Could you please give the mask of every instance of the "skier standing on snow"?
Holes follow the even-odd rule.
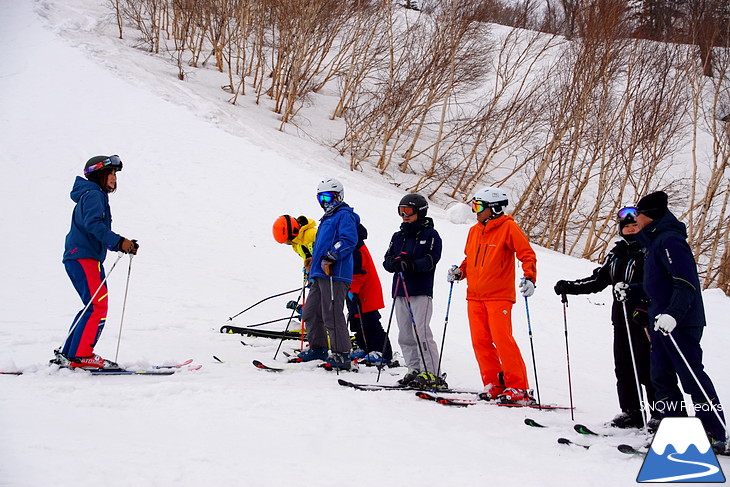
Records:
[[[316,222],[302,215],[295,219],[289,215],[281,215],[275,221],[272,228],[274,238],[278,243],[290,245],[295,253],[302,257],[304,264],[304,271],[308,274],[310,269],[312,258],[312,252],[317,233]]]
[[[93,157],[87,161],[84,171],[86,179],[77,176],[70,197],[76,204],[72,216],[70,230],[66,237],[63,261],[67,273],[86,307],[76,315],[73,327],[62,349],[55,351],[56,359],[51,362],[70,367],[89,368],[117,367],[115,363],[105,359],[94,353],[94,348],[103,330],[108,309],[108,293],[106,283],[102,284],[105,278],[103,264],[108,250],[136,254],[138,247],[136,241],[127,239],[111,231],[112,220],[108,194],[117,190],[117,172],[122,171],[122,162],[118,155]]]
[[[472,342],[485,390],[480,395],[481,399],[526,404],[536,403],[528,384],[528,379],[525,364],[518,346],[512,335],[511,311],[515,301],[515,254],[521,262],[524,274],[520,287],[522,296],[529,297],[534,293],[536,278],[536,256],[527,238],[511,216],[504,214],[504,208],[508,203],[507,194],[499,188],[489,187],[477,191],[472,200],[472,211],[476,213],[477,223],[470,228],[465,247],[465,258],[459,267],[451,266],[446,279],[450,282],[468,279],[467,293],[468,313]]]
[[[347,297],[348,319],[351,331],[355,333],[355,341],[358,347],[349,357],[353,360],[361,359],[365,363],[373,365],[386,365],[392,360],[392,350],[389,339],[382,327],[380,320],[381,316],[379,310],[384,307],[384,303],[381,283],[372,257],[364,241],[367,237],[367,229],[361,224],[357,224],[358,242],[353,255],[353,278]]]
[[[398,213],[402,218],[401,229],[392,236],[383,264],[386,270],[394,274],[392,288],[396,317],[399,329],[398,341],[409,371],[398,382],[404,385],[426,388],[447,388],[447,383],[438,375],[439,354],[430,326],[433,309],[433,289],[435,268],[441,257],[442,241],[434,227],[433,220],[427,216],[428,202],[424,197],[418,194],[407,194],[399,202]]]
[[[594,270],[592,276],[572,281],[559,280],[553,288],[558,295],[569,294],[573,295],[597,293],[609,286],[614,286],[614,298],[611,315],[613,327],[613,348],[617,391],[621,413],[610,422],[610,426],[621,428],[640,428],[644,426],[644,417],[642,413],[641,394],[637,389],[634,365],[636,365],[639,382],[645,386],[649,403],[654,403],[655,391],[651,383],[649,362],[650,344],[648,333],[648,302],[642,286],[643,278],[644,253],[642,247],[636,240],[636,234],[639,230],[636,220],[637,212],[636,207],[624,207],[617,214],[618,233],[621,238],[610,251],[605,258],[602,265]],[[627,316],[629,323],[631,345],[627,333]],[[653,412],[651,417],[658,417],[657,413]],[[631,352],[632,347],[635,355],[632,359]]]
[[[357,226],[360,217],[344,201],[344,187],[337,179],[328,179],[319,183],[317,193],[318,202],[325,212],[320,221],[319,229],[312,251],[310,278],[313,282],[308,299],[303,310],[302,319],[307,325],[307,336],[310,344],[308,349],[299,353],[298,357],[301,361],[324,360],[333,368],[349,371],[351,343],[344,313],[344,302],[352,279],[353,267],[353,253],[358,241]],[[331,353],[328,357],[328,340]]]
[[[651,327],[651,378],[656,390],[657,407],[662,416],[686,416],[688,409],[677,381],[678,376],[684,391],[690,395],[694,406],[695,416],[701,419],[705,429],[718,444],[712,447],[725,449],[726,431],[722,424],[725,420],[714,385],[704,369],[700,342],[706,322],[700,284],[695,260],[687,241],[686,227],[668,209],[668,198],[666,193],[660,191],[646,195],[637,204],[637,221],[640,231],[637,235],[637,240],[646,250],[646,259],[644,269],[644,288],[650,299],[649,316]],[[691,367],[690,371],[678,351],[677,346]]]

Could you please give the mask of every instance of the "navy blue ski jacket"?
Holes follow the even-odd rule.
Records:
[[[393,234],[383,264],[385,270],[394,274],[391,293],[393,297],[406,295],[403,287],[399,286],[396,294],[396,284],[399,276],[394,266],[394,259],[400,256],[414,264],[414,270],[404,273],[404,278],[409,296],[417,296],[422,295],[433,296],[434,275],[436,266],[441,257],[442,249],[442,239],[434,227],[433,221],[429,216],[411,223],[402,223],[399,231]]]
[[[71,198],[76,204],[72,216],[70,230],[65,239],[65,251],[63,257],[63,262],[87,258],[104,262],[108,250],[116,250],[122,237],[111,230],[112,217],[109,202],[108,193],[97,184],[81,177],[77,176],[70,194]]]
[[[695,260],[687,241],[686,227],[669,210],[665,215],[643,228],[636,236],[638,242],[645,248],[647,253],[644,266],[644,288],[650,299],[649,310],[650,323],[654,323],[654,318],[660,314],[668,314],[677,320],[677,327],[703,327],[706,323],[700,284]]]

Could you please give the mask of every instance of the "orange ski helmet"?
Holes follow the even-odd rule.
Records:
[[[280,215],[275,221],[272,228],[274,239],[279,243],[283,244],[292,241],[298,234],[300,229],[300,225],[295,218],[293,218],[289,215]]]

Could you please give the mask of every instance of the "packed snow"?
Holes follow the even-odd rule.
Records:
[[[254,369],[251,360],[282,364],[283,354],[273,359],[278,341],[218,333],[231,316],[264,297],[301,286],[301,261],[289,248],[273,241],[270,226],[279,214],[322,216],[314,195],[319,180],[337,176],[345,185],[346,199],[369,229],[369,250],[379,260],[400,221],[395,209],[404,192],[370,173],[350,172],[346,161],[318,143],[279,131],[275,113],[242,97],[238,106],[228,104],[214,73],[194,70],[188,82],[177,81],[174,67],[163,58],[134,49],[132,40],[116,38],[114,19],[106,6],[91,0],[1,1],[0,6],[0,112],[2,307],[0,318],[0,370],[23,370],[23,376],[0,375],[0,486],[151,486],[420,485],[615,486],[633,484],[642,462],[639,458],[617,452],[617,443],[642,444],[640,435],[623,431],[615,438],[579,438],[596,444],[589,450],[556,444],[559,436],[574,438],[570,413],[488,407],[451,408],[424,401],[407,392],[361,392],[338,386],[337,375],[304,363],[278,375]],[[166,377],[99,377],[47,367],[81,304],[60,262],[73,205],[68,192],[89,156],[118,153],[124,162],[117,192],[110,197],[116,232],[141,243],[137,257],[107,255],[111,311],[96,352],[113,360],[117,353],[124,289],[129,274],[129,291],[118,353],[119,364],[136,368],[193,358],[203,368]],[[567,311],[575,420],[598,428],[618,412],[611,347],[610,292],[571,298]],[[569,399],[563,306],[551,287],[558,279],[586,277],[597,264],[538,248],[538,288],[529,305],[541,400],[567,406]],[[455,284],[443,352],[443,368],[452,387],[478,390],[481,385],[469,338],[464,283]],[[444,330],[449,285],[444,277],[450,264],[460,263],[471,218],[457,205],[448,210],[434,206],[429,211],[445,244],[435,290],[432,326],[439,344]],[[708,323],[703,341],[706,366],[722,398],[730,398],[730,376],[723,373],[729,339],[730,300],[716,289],[704,292]],[[232,321],[241,326],[288,315],[284,304],[296,294],[266,301]],[[533,378],[525,303],[518,300],[513,311],[514,332]],[[360,373],[340,373],[347,381],[375,383],[377,370],[361,366]],[[392,385],[406,369],[386,369],[380,381]],[[522,424],[529,415],[550,428],[536,430]],[[382,325],[387,326],[390,302],[386,300]],[[380,276],[386,290],[391,278],[383,269]],[[300,344],[290,341],[282,346],[288,352]],[[396,344],[396,323],[389,334]]]

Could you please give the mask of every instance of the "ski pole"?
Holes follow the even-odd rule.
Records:
[[[424,353],[419,334],[418,333],[416,321],[414,316],[406,283],[402,272],[399,272],[399,276],[402,283],[402,286],[404,291],[405,297],[412,323],[422,362],[423,362],[424,372],[428,375],[428,368],[426,362]]]
[[[296,305],[292,311],[281,339],[273,357],[274,361],[275,360],[279,352],[284,340],[285,335],[288,330],[295,313],[296,313]],[[306,274],[305,274],[300,292],[296,302],[299,303],[303,296],[306,288],[307,280]],[[292,291],[289,291],[281,294],[287,294]],[[269,299],[276,296],[272,296],[265,299]]]
[[[396,297],[398,289],[400,285],[400,275],[397,275],[395,287],[393,293],[393,302],[391,308],[388,322],[386,331],[385,342],[383,343],[389,343],[389,334],[391,327],[396,301]],[[376,380],[378,383],[382,371],[382,367],[378,367],[378,374]]]
[[[76,327],[87,310],[93,302],[97,295],[104,286],[109,277],[119,261],[124,254],[118,251],[118,256],[109,271],[96,290],[88,302],[83,309],[78,315],[71,327],[65,339],[63,344],[57,350],[62,350],[65,343],[68,339],[73,333]]]
[[[329,276],[330,292],[331,298],[332,320],[333,320],[332,324],[334,331],[333,335],[334,341],[334,346],[330,347],[333,349],[338,346],[337,337],[337,327],[335,313],[335,305],[334,288],[333,279],[332,275]],[[336,375],[339,375],[339,367],[335,367],[336,369]],[[349,352],[347,355],[347,360],[349,360]],[[333,355],[337,352],[333,351]]]
[[[131,273],[132,259],[134,254],[129,253],[129,260],[128,271],[126,280],[122,311],[121,313],[120,324],[118,339],[114,362],[117,362],[118,358],[118,353],[119,351],[125,312],[127,300],[130,277]]]
[[[677,343],[671,333],[666,334],[671,340],[678,353],[687,367],[689,371],[708,403],[718,420],[725,430],[726,436],[726,442],[730,437],[730,433],[728,429],[727,425],[719,414],[717,409],[697,377],[694,371],[687,360],[685,356],[681,351]]]
[[[567,314],[568,300],[566,294],[562,293],[561,300],[563,304],[564,325],[565,341],[566,349],[567,367],[568,381],[570,404],[571,420],[574,420],[574,410],[573,397],[572,386],[571,373],[570,358],[568,336],[568,329]]]
[[[247,311],[260,304],[268,300],[281,296],[295,292],[300,290],[300,287],[295,289],[291,290],[272,295],[262,299],[229,318],[228,320],[231,321],[235,318]]]
[[[527,296],[525,296],[524,299],[525,304],[530,344],[533,366],[535,378],[535,387],[537,396],[538,408],[541,404],[539,386],[535,356],[532,329]]]
[[[625,322],[628,343],[631,356],[636,388],[638,400],[641,405],[642,401],[645,405],[647,403],[644,400],[643,393],[641,388],[638,374],[638,370],[636,362],[636,358],[634,353],[633,342],[631,334],[628,314],[626,302],[624,301],[622,305]],[[646,408],[640,408],[642,412],[642,417],[643,427],[646,431],[648,423],[646,417]]]
[[[442,360],[445,341],[446,332],[449,318],[449,313],[454,283],[453,280],[450,284],[449,294],[447,303],[445,319],[440,352],[439,354],[439,358],[437,370],[437,376],[441,375],[440,374],[441,362]]]

